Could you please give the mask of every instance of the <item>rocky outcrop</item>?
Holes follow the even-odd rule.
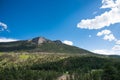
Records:
[[[71,80],[70,77],[70,75],[69,74],[65,74],[57,78],[57,80]]]
[[[37,37],[35,38],[31,39],[33,40],[29,40],[38,45],[39,45],[43,43],[47,43],[45,42],[49,43],[52,43],[61,44],[63,43],[59,40],[52,41],[47,39],[43,37]]]
[[[51,41],[43,37],[35,37],[37,38],[33,38],[32,41],[33,42],[39,45],[46,42],[51,42]]]

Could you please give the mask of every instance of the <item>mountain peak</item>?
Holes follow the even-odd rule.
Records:
[[[13,51],[11,52],[17,51],[21,51],[36,52],[41,52],[56,53],[71,53],[69,54],[74,53],[86,54],[90,53],[90,54],[92,53],[88,51],[74,46],[71,46],[63,44],[60,40],[56,40],[54,41],[47,39],[44,37],[36,37],[30,40],[25,40],[13,42],[0,43],[0,52],[9,52]]]
[[[50,42],[50,40],[49,40],[44,37],[36,37],[32,39],[32,43],[33,42],[39,45],[46,42]]]
[[[59,40],[52,41],[52,40],[47,39],[44,37],[37,37],[33,38],[32,40],[29,40],[37,44],[37,45],[41,45],[40,44],[48,42],[49,43],[54,43],[61,44],[63,43]]]

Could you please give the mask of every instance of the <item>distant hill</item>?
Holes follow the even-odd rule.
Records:
[[[43,37],[37,37],[35,38],[34,38],[30,40],[24,40],[12,42],[1,42],[0,45],[0,52],[17,52],[21,51],[34,52],[43,52],[58,53],[71,53],[75,54],[73,53],[86,54],[91,54],[93,53],[84,49],[79,48],[77,47],[64,44],[59,40],[52,41],[52,40],[47,39]]]
[[[116,58],[120,58],[120,55],[109,55],[109,57]]]

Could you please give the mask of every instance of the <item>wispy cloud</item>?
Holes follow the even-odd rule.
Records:
[[[73,45],[73,42],[68,40],[64,40],[63,43],[69,45]]]
[[[93,50],[92,52],[104,55],[120,55],[120,51],[113,50],[101,49],[95,49],[97,50]]]
[[[1,39],[0,37],[0,42],[8,42],[19,41],[16,39],[10,38],[6,38],[2,37]]]
[[[4,23],[2,22],[0,22],[1,31],[5,30],[5,28],[6,30],[8,26]]]
[[[118,45],[120,45],[120,40],[117,40],[116,43]]]
[[[101,9],[104,8],[109,8],[110,10],[111,11],[106,11],[102,14],[98,16],[94,17],[96,18],[90,19],[84,19],[80,21],[77,25],[78,28],[89,29],[99,29],[103,28],[107,26],[110,26],[111,24],[120,23],[120,17],[119,19],[120,15],[120,0],[102,0],[102,4]]]
[[[120,51],[120,45],[115,45],[112,49],[112,50],[119,51]]]

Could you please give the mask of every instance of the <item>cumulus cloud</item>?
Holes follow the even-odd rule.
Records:
[[[108,10],[106,11],[100,15],[95,16],[94,18],[88,19],[84,19],[80,21],[77,25],[78,28],[85,29],[100,29],[106,27],[108,27],[114,24],[119,23],[120,23],[120,17],[119,19],[120,15],[120,0],[102,0],[102,7],[101,5],[100,9],[109,9],[109,12]],[[103,36],[103,38],[104,40],[113,41],[116,43],[111,50],[99,49],[101,50],[97,49],[99,50],[95,50],[92,52],[103,54],[109,55],[109,54],[113,55],[115,54],[120,55],[120,40],[116,39],[116,38],[110,30],[104,30],[102,31],[97,33],[97,36]]]
[[[116,41],[116,39],[113,34],[109,34],[111,35],[105,35],[103,39],[106,40],[112,41]]]
[[[96,18],[90,19],[84,19],[80,21],[77,25],[78,28],[89,29],[99,29],[103,28],[107,26],[109,26],[113,24],[120,23],[120,17],[119,19],[120,13],[120,0],[115,0],[117,1],[113,0],[102,0],[102,7],[100,8],[110,8],[110,11],[106,11],[102,14],[98,16],[94,17]]]
[[[73,45],[73,42],[68,40],[64,40],[63,43],[69,45]]]
[[[17,41],[17,39],[7,38],[0,38],[0,42],[10,42]]]
[[[101,8],[113,8],[119,6],[120,6],[120,0],[102,0],[102,4],[103,4]]]
[[[117,40],[110,30],[102,30],[102,31],[97,33],[97,36],[105,36],[103,38],[104,40],[113,41],[117,41]]]
[[[111,50],[103,49],[98,49],[91,51],[98,54],[107,55],[120,55],[120,51]]]
[[[102,30],[102,31],[97,33],[97,36],[107,35],[111,33],[111,31],[109,30]]]
[[[4,23],[0,22],[1,31],[4,31],[2,30],[7,29],[7,25]]]

